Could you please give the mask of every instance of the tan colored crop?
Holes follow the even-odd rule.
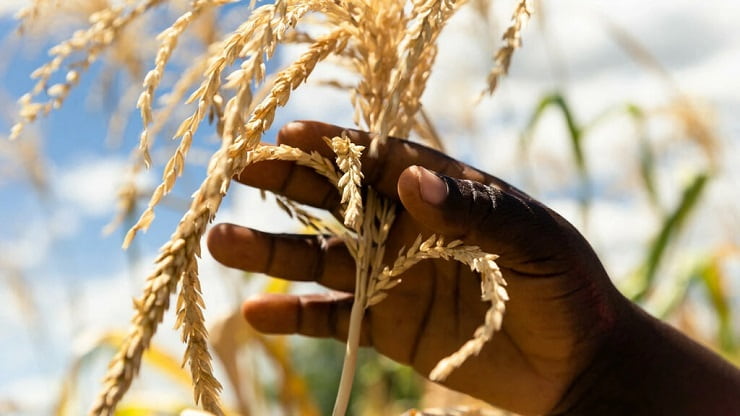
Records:
[[[146,230],[154,218],[154,207],[171,191],[185,167],[190,147],[200,126],[209,115],[214,117],[221,144],[210,160],[206,178],[193,195],[190,206],[168,241],[162,247],[136,306],[128,336],[110,364],[102,388],[90,414],[111,416],[139,370],[140,362],[179,284],[177,319],[193,381],[195,402],[214,415],[224,414],[219,397],[221,386],[213,375],[197,267],[201,239],[223,200],[233,177],[250,164],[266,160],[287,160],[312,168],[336,186],[340,194],[345,228],[341,233],[356,264],[356,288],[342,376],[334,414],[345,413],[354,371],[361,322],[365,309],[382,301],[405,270],[423,259],[439,258],[460,261],[481,275],[482,299],[491,303],[484,322],[462,349],[441,361],[429,376],[441,381],[467,358],[476,353],[500,326],[507,296],[495,256],[455,241],[447,244],[438,236],[420,237],[389,266],[383,263],[386,239],[394,221],[395,206],[370,188],[362,199],[361,154],[374,151],[389,135],[407,137],[413,129],[437,144],[441,143],[432,124],[421,110],[421,99],[437,53],[436,41],[445,24],[465,1],[439,0],[390,1],[330,0],[281,0],[257,8],[235,31],[209,47],[205,56],[198,58],[176,84],[162,112],[155,111],[153,104],[167,65],[181,37],[202,12],[222,6],[229,0],[194,0],[185,13],[160,35],[154,66],[145,77],[137,104],[144,124],[134,166],[151,163],[152,137],[172,113],[172,108],[202,70],[201,82],[186,101],[195,105],[193,113],[180,122],[174,136],[181,140],[164,168],[162,183],[155,189],[147,207],[123,240],[126,247],[140,230]],[[359,76],[350,93],[357,126],[376,133],[369,149],[353,144],[346,135],[325,139],[336,155],[335,161],[288,146],[264,146],[259,143],[279,108],[287,103],[292,92],[308,80],[317,64],[331,57]],[[123,28],[163,0],[139,0],[103,10],[91,18],[90,26],[52,49],[52,60],[33,74],[39,80],[33,90],[21,99],[21,120],[13,129],[13,137],[21,133],[23,125],[61,105],[83,72],[111,45]],[[493,91],[499,76],[506,73],[514,49],[520,45],[520,30],[531,12],[526,1],[519,2],[511,26],[504,35],[505,46],[495,55],[496,67],[489,78],[489,91]],[[265,65],[282,43],[306,43],[306,49],[295,62],[268,78]],[[285,197],[277,196],[279,206],[313,228],[323,232],[332,231]],[[47,88],[48,79],[61,68],[73,53],[82,53],[83,60],[67,71],[66,82]],[[37,0],[22,15],[31,20],[47,2]],[[51,98],[46,102],[32,101],[44,90]],[[298,28],[303,24],[321,28],[310,32]],[[261,94],[252,90],[262,83]]]

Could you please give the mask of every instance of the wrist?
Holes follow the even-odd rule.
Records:
[[[551,414],[572,416],[583,415],[648,415],[661,414],[684,415],[707,414],[740,414],[740,399],[740,371],[713,353],[662,322],[650,316],[635,305],[625,299],[624,305],[612,330],[605,336],[601,346],[597,349],[591,362],[575,379]]]

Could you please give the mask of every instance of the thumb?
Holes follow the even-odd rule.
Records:
[[[405,208],[418,223],[438,234],[461,239],[469,244],[478,245],[483,249],[500,255],[510,261],[518,262],[551,255],[573,230],[566,221],[540,203],[502,181],[489,185],[465,179],[458,179],[438,174],[419,166],[412,166],[402,171],[397,184],[399,197]]]

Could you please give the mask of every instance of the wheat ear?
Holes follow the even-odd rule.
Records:
[[[411,25],[398,49],[407,55],[399,60],[400,66],[391,70],[391,75],[387,88],[389,95],[389,100],[379,115],[378,120],[379,146],[392,131],[402,137],[406,137],[410,129],[414,114],[399,114],[400,109],[411,109],[419,107],[402,103],[417,93],[423,92],[424,78],[420,81],[414,80],[415,74],[427,72],[424,76],[428,76],[428,72],[435,53],[434,48],[435,41],[445,23],[455,10],[455,1],[445,0],[414,0],[412,12],[416,14]],[[409,84],[414,81],[415,89],[421,91],[409,91]],[[421,98],[420,94],[414,98]],[[371,149],[372,154],[377,154]]]
[[[198,0],[192,5],[191,9],[182,15],[169,27],[160,33],[157,38],[161,43],[156,54],[154,68],[149,71],[145,77],[143,85],[144,88],[137,101],[137,106],[140,110],[141,117],[144,127],[140,136],[139,149],[147,167],[151,164],[149,136],[150,132],[149,125],[153,122],[152,109],[152,103],[155,92],[164,74],[164,69],[176,47],[180,37],[193,21],[210,6],[224,3],[227,0]]]
[[[231,73],[228,77],[227,88],[237,88],[237,94],[227,103],[223,119],[223,138],[230,141],[236,136],[244,136],[246,125],[241,115],[251,103],[250,83],[254,80],[262,80],[264,76],[264,56],[270,57],[284,32],[295,26],[300,18],[310,11],[321,7],[322,2],[309,2],[305,4],[288,4],[284,1],[279,1],[274,4],[261,7],[254,11],[248,20],[243,24],[222,43],[222,48],[217,55],[211,58],[205,79],[194,93],[189,97],[188,102],[198,101],[196,111],[182,122],[174,136],[183,138],[165,167],[162,182],[155,190],[146,208],[136,223],[129,231],[124,240],[123,246],[127,247],[139,230],[146,230],[154,218],[154,209],[164,196],[172,190],[184,167],[184,162],[195,132],[205,117],[209,108],[218,102],[223,70],[241,56],[249,55],[240,69]],[[263,101],[254,111],[257,118],[271,125],[274,114],[266,105],[271,103]],[[140,146],[142,153],[146,154],[148,145],[144,134]],[[314,45],[322,44],[318,40]]]
[[[10,139],[15,139],[21,134],[26,124],[31,123],[61,106],[71,90],[79,81],[80,73],[85,71],[91,64],[95,62],[101,53],[118,39],[120,32],[144,13],[165,0],[147,0],[138,4],[127,13],[125,7],[121,6],[107,8],[90,16],[91,25],[88,29],[75,32],[71,38],[51,48],[49,52],[53,58],[48,62],[35,70],[31,76],[38,80],[31,92],[25,94],[19,99],[21,120],[11,127]],[[50,79],[61,67],[66,60],[76,52],[82,52],[85,57],[69,65],[71,69],[67,71],[64,82],[55,84],[47,88]],[[34,102],[33,99],[45,90],[50,99],[44,102]],[[44,2],[36,2],[28,12],[29,16],[35,13],[32,8]]]
[[[200,283],[197,276],[197,262],[192,262],[189,269],[184,273],[177,303],[177,318],[175,328],[182,328],[182,341],[187,344],[184,356],[184,361],[189,363],[192,377],[194,400],[195,404],[200,404],[204,410],[219,416],[223,415],[218,394],[222,387],[213,374],[211,363],[212,359],[208,349],[208,334],[201,308],[205,306],[201,294]]]
[[[108,416],[113,414],[115,407],[129,387],[140,366],[141,358],[169,305],[170,297],[185,273],[193,270],[193,264],[200,251],[199,243],[208,223],[215,215],[229,186],[232,177],[253,161],[252,152],[258,145],[260,137],[270,125],[277,107],[287,102],[290,92],[306,80],[317,63],[334,51],[343,48],[348,35],[345,31],[337,30],[318,40],[295,62],[279,74],[269,94],[257,108],[246,125],[243,136],[236,137],[234,142],[224,140],[220,149],[212,156],[207,177],[193,196],[190,208],[182,218],[171,238],[160,250],[160,255],[155,261],[155,271],[148,277],[142,297],[134,302],[135,312],[128,336],[110,363],[104,382],[104,386],[90,414]],[[201,362],[207,358],[207,354],[195,354],[191,347],[188,359],[195,361],[198,371],[207,372],[210,366]],[[188,276],[189,284],[197,281],[197,276]],[[207,397],[218,396],[218,392],[209,392]],[[214,386],[204,383],[201,388],[207,389]],[[189,302],[187,296],[183,302]]]
[[[468,358],[479,353],[483,346],[492,337],[494,332],[500,329],[508,295],[505,289],[506,283],[495,261],[498,256],[483,252],[476,246],[465,246],[458,240],[453,241],[446,245],[441,237],[434,235],[423,241],[420,235],[406,252],[400,252],[392,267],[386,267],[377,280],[377,290],[386,291],[400,282],[396,277],[404,272],[421,260],[440,258],[446,260],[453,259],[469,266],[472,271],[477,272],[481,275],[481,299],[492,303],[486,313],[483,325],[477,328],[472,339],[466,342],[458,351],[439,361],[428,377],[435,381],[442,381]]]
[[[532,8],[528,0],[520,0],[516,7],[512,16],[510,25],[503,34],[502,38],[504,45],[498,49],[494,56],[495,64],[487,78],[488,86],[486,91],[489,95],[493,93],[497,87],[499,78],[507,74],[514,51],[522,45],[521,36],[521,32],[531,16],[533,12]]]
[[[360,157],[365,147],[353,144],[344,131],[341,137],[327,138],[323,138],[333,150],[336,155],[336,162],[339,168],[343,173],[336,185],[341,191],[341,199],[340,203],[343,204],[344,214],[344,225],[353,230],[359,232],[361,221],[364,215],[363,210],[362,197],[360,191],[363,175],[361,171]]]

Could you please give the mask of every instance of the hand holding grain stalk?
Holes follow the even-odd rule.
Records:
[[[589,361],[596,343],[591,341],[580,343],[575,336],[581,332],[593,334],[595,340],[608,329],[603,318],[614,314],[616,300],[608,297],[595,304],[589,294],[604,291],[611,286],[588,244],[559,216],[507,184],[433,150],[405,141],[389,139],[375,158],[366,153],[361,160],[365,184],[401,206],[386,240],[384,264],[393,264],[397,253],[412,245],[417,236],[445,235],[450,242],[458,238],[489,253],[501,253],[498,263],[506,277],[511,295],[501,333],[493,336],[476,356],[469,357],[445,379],[445,384],[504,407],[527,413],[540,413],[554,407],[571,380]],[[313,280],[339,292],[306,296],[273,295],[257,297],[245,303],[244,314],[258,330],[347,339],[352,299],[347,293],[355,291],[355,263],[339,237],[322,244],[316,236],[274,235],[222,223],[209,234],[208,245],[215,258],[226,265],[294,280]],[[481,300],[480,277],[463,264],[441,260],[423,260],[401,275],[401,282],[386,292],[386,298],[367,309],[362,327],[362,342],[428,376],[441,360],[464,346],[484,321],[489,305]],[[237,179],[243,183],[280,193],[293,200],[339,213],[341,197],[334,186],[312,170],[286,161],[265,161],[247,167]],[[342,135],[341,128],[319,123],[290,123],[278,135],[278,143],[329,157],[334,153],[322,138]],[[371,143],[367,134],[351,130],[348,135],[356,143],[366,147]]]
[[[364,154],[361,160],[364,183],[397,204],[396,218],[385,242],[385,264],[392,263],[396,253],[420,235],[437,235],[477,246],[485,252],[500,253],[497,262],[506,278],[510,298],[500,331],[442,381],[444,385],[521,414],[647,415],[667,413],[672,415],[729,414],[739,409],[740,371],[682,335],[639,310],[616,290],[588,243],[565,219],[510,185],[436,151],[408,141],[389,138],[376,157]],[[324,244],[314,235],[277,235],[221,223],[212,230],[207,241],[212,254],[225,265],[297,281],[315,281],[335,291],[310,295],[259,295],[243,303],[244,316],[252,325],[263,332],[347,339],[355,287],[355,262],[340,238],[331,238]],[[481,298],[479,276],[461,263],[427,258],[400,274],[401,282],[386,292],[385,298],[365,311],[360,342],[426,375],[442,360],[468,342],[490,308]],[[268,161],[251,165],[238,176],[239,182],[285,195],[293,200],[331,211],[341,218],[341,195],[334,186],[312,170],[292,162]],[[343,135],[343,128],[315,122],[294,122],[281,129],[277,143],[330,157],[333,153],[323,138]],[[347,133],[354,143],[367,147],[372,137],[357,130]]]
[[[173,189],[204,119],[213,119],[221,147],[210,158],[207,174],[170,239],[162,247],[135,307],[129,334],[112,360],[91,414],[111,415],[131,384],[173,294],[177,293],[177,325],[181,330],[196,403],[215,415],[224,414],[219,397],[221,386],[213,375],[198,274],[200,242],[236,175],[241,182],[280,194],[278,202],[303,222],[322,232],[328,229],[294,205],[294,201],[330,210],[347,228],[330,236],[272,235],[231,225],[215,226],[207,241],[215,257],[228,265],[296,280],[315,280],[337,292],[307,296],[261,296],[245,302],[244,315],[256,328],[273,333],[294,333],[347,339],[348,348],[334,414],[346,412],[358,342],[373,346],[382,353],[452,387],[502,407],[526,414],[740,414],[740,376],[738,370],[642,312],[616,291],[588,243],[563,218],[506,183],[423,146],[388,136],[409,137],[412,131],[424,142],[440,145],[432,123],[421,109],[421,99],[437,53],[437,39],[445,24],[465,2],[441,1],[278,0],[255,9],[237,29],[208,46],[177,81],[159,112],[152,108],[167,66],[180,39],[191,31],[192,24],[231,0],[194,0],[161,36],[153,67],[145,77],[137,105],[144,124],[132,172],[152,163],[149,153],[156,135],[182,100],[194,107],[190,116],[178,121],[175,138],[180,139],[144,212],[125,238],[124,246],[151,224],[157,204]],[[19,122],[12,129],[12,138],[23,136],[23,127],[61,106],[89,68],[144,16],[150,16],[165,0],[132,0],[113,6],[106,4],[89,16],[89,26],[50,49],[51,60],[32,73],[37,83],[20,101]],[[279,147],[259,144],[279,109],[289,101],[292,92],[310,79],[316,66],[329,59],[354,74],[357,81],[348,91],[357,126],[376,133],[372,139],[366,133],[313,122],[293,123],[280,130]],[[531,10],[527,0],[518,0],[495,57],[487,88],[491,94],[507,70]],[[294,62],[267,78],[265,62],[285,43],[302,43],[305,49]],[[35,0],[19,14],[25,26],[57,3]]]

